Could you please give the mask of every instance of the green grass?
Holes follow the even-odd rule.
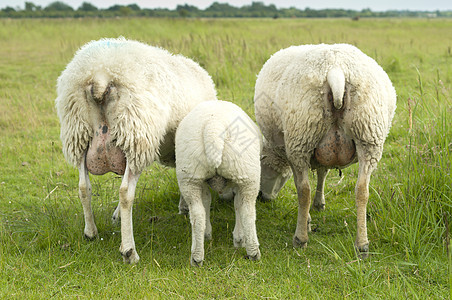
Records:
[[[451,294],[452,268],[450,237],[452,219],[451,140],[452,87],[451,20],[395,19],[365,19],[355,22],[346,19],[324,20],[249,20],[245,19],[211,20],[150,19],[18,20],[1,19],[0,28],[0,299],[75,298],[138,298],[143,299],[176,298],[206,298],[334,299],[341,298],[393,299],[449,299]],[[382,160],[372,176],[368,209],[368,232],[372,254],[368,260],[358,260],[353,246],[356,230],[356,213],[354,205],[354,186],[357,174],[357,164],[345,170],[342,178],[333,170],[328,177],[326,190],[327,206],[325,212],[312,212],[313,228],[307,250],[294,249],[291,244],[296,222],[296,190],[291,179],[275,201],[257,204],[257,227],[263,260],[254,263],[244,259],[245,249],[234,250],[232,239],[234,216],[233,204],[214,197],[212,207],[213,240],[206,244],[205,262],[203,268],[191,268],[189,264],[191,233],[189,218],[176,214],[179,195],[174,170],[155,165],[143,174],[138,185],[134,207],[134,230],[137,249],[141,259],[137,266],[124,265],[118,250],[120,243],[120,227],[111,223],[110,218],[117,203],[120,179],[113,175],[91,177],[93,188],[93,207],[100,238],[90,243],[83,238],[83,214],[77,191],[78,172],[64,161],[59,140],[59,125],[54,106],[56,79],[79,47],[91,39],[121,36],[160,46],[195,59],[211,74],[217,86],[219,98],[235,102],[253,117],[253,92],[256,75],[272,53],[293,44],[342,42],[354,44],[379,62],[388,73],[398,93],[398,107]]]

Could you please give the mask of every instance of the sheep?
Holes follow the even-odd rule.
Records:
[[[204,238],[211,239],[212,229],[210,222],[210,211],[211,197],[209,186],[214,190],[220,193],[232,189],[234,196],[234,203],[236,215],[233,237],[234,247],[246,247],[247,256],[252,260],[259,260],[261,255],[256,231],[255,222],[256,217],[255,206],[256,199],[259,192],[260,172],[260,153],[262,145],[262,137],[259,130],[252,120],[236,105],[232,103],[218,100],[199,103],[181,122],[176,133],[176,173],[180,191],[183,198],[187,202],[192,228],[192,242],[190,262],[192,266],[201,266],[204,259]]]
[[[310,228],[310,188],[308,174],[310,168],[317,171],[317,186],[313,204],[314,209],[323,210],[325,206],[324,190],[325,178],[330,168],[342,169],[358,161],[359,168],[355,191],[355,197],[357,212],[357,230],[355,246],[364,258],[368,255],[369,243],[367,236],[366,210],[369,194],[369,183],[371,174],[382,156],[383,145],[390,129],[396,106],[396,93],[388,76],[377,63],[354,46],[345,44],[294,46],[278,51],[264,65],[257,77],[254,99],[256,119],[265,138],[261,163],[261,194],[264,199],[273,199],[293,173],[298,196],[298,211],[296,231],[293,240],[294,246],[306,247]]]
[[[216,91],[212,80],[206,71],[193,61],[180,55],[173,55],[166,50],[123,38],[91,41],[80,48],[57,80],[57,90],[56,107],[61,126],[62,151],[67,161],[79,168],[79,195],[83,207],[85,222],[84,235],[91,240],[98,235],[91,206],[91,186],[88,174],[100,175],[111,172],[123,175],[119,191],[119,204],[113,216],[116,221],[121,215],[121,241],[120,250],[125,263],[135,264],[139,259],[135,246],[132,224],[132,207],[137,183],[141,172],[154,161],[174,167],[175,161],[174,139],[176,128],[185,115],[199,102],[216,99]]]

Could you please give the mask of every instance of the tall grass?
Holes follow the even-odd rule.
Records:
[[[384,19],[352,21],[348,20],[187,20],[157,19],[15,20],[1,19],[0,24],[0,259],[0,298],[249,298],[293,299],[298,298],[449,299],[452,277],[450,235],[452,210],[451,175],[451,86],[452,82],[450,20],[412,20]],[[289,182],[275,201],[257,204],[257,228],[263,259],[255,263],[243,259],[244,249],[233,249],[232,232],[234,224],[233,204],[214,197],[212,207],[213,240],[206,244],[206,259],[204,267],[195,269],[189,266],[191,232],[189,220],[177,214],[178,192],[174,170],[155,165],[143,174],[138,185],[133,214],[135,240],[141,259],[137,266],[124,265],[119,253],[120,229],[109,220],[117,203],[120,179],[113,175],[92,176],[94,211],[100,238],[90,243],[83,238],[83,214],[77,193],[77,171],[64,161],[59,140],[59,126],[54,107],[56,79],[79,47],[91,39],[121,36],[160,46],[195,59],[208,70],[215,82],[221,99],[234,101],[254,118],[252,97],[256,75],[273,52],[293,44],[346,42],[357,46],[380,63],[390,76],[398,93],[398,107],[382,159],[372,177],[368,210],[368,231],[372,253],[369,259],[360,261],[353,246],[356,230],[354,190],[357,174],[357,165],[344,169],[342,178],[333,170],[328,176],[326,189],[327,207],[324,212],[312,212],[313,227],[308,248],[304,250],[291,248],[291,238],[295,229],[297,205],[293,181]]]

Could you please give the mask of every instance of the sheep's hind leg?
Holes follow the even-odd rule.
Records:
[[[299,170],[295,167],[293,167],[294,178],[298,196],[298,209],[297,224],[295,234],[293,240],[293,247],[301,247],[303,248],[307,246],[308,238],[308,232],[310,232],[310,216],[309,212],[310,204],[310,189],[308,173],[309,169],[305,168]]]
[[[245,245],[245,241],[242,222],[242,213],[241,204],[242,200],[239,194],[237,192],[234,197],[235,220],[235,226],[233,232],[233,239],[234,247],[238,248],[246,246]]]
[[[83,207],[85,224],[84,233],[85,237],[90,240],[94,239],[98,235],[98,231],[94,221],[94,217],[91,205],[91,186],[89,178],[88,171],[86,165],[86,154],[82,156],[81,162],[78,168],[79,170],[79,197],[81,201]]]
[[[195,183],[179,182],[180,191],[189,207],[189,213],[192,230],[192,241],[190,263],[193,266],[202,266],[204,258],[204,241],[206,226],[206,211],[203,202],[203,183]]]
[[[244,245],[247,253],[247,257],[252,260],[259,260],[261,256],[255,223],[256,219],[256,212],[255,205],[258,192],[258,185],[255,186],[249,185],[239,187],[234,199],[234,203],[236,214],[236,225],[233,234],[234,240],[234,244],[236,247]]]
[[[209,189],[209,186],[205,183],[203,184],[202,197],[203,205],[205,210],[206,222],[205,232],[204,234],[205,240],[211,240],[212,238],[212,228],[210,220],[210,215],[211,197],[211,193]]]
[[[178,207],[179,211],[179,214],[184,215],[188,215],[189,213],[189,208],[187,204],[182,195],[180,195],[179,203]]]
[[[120,251],[123,257],[125,263],[135,264],[139,261],[139,257],[135,248],[135,245],[133,233],[132,208],[135,195],[136,186],[139,178],[140,174],[136,175],[132,173],[128,165],[127,165],[126,169],[120,188],[119,196],[120,200],[119,200],[121,220],[121,242]]]
[[[313,208],[317,211],[321,211],[325,209],[325,205],[324,188],[326,177],[329,171],[329,169],[324,168],[320,168],[318,169],[317,170],[317,184],[316,191],[313,203]]]
[[[358,177],[355,189],[355,197],[357,213],[357,234],[355,244],[355,246],[360,253],[362,258],[366,258],[368,256],[369,246],[369,242],[367,236],[366,211],[369,195],[369,184],[372,171],[375,169],[378,161],[381,157],[382,149],[379,147],[374,147],[370,148],[369,146],[365,147],[360,143],[356,143],[358,155],[359,165]]]

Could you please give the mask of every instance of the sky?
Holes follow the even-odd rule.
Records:
[[[254,0],[262,2],[267,5],[274,4],[279,8],[284,8],[295,7],[301,9],[308,7],[312,9],[339,8],[345,9],[360,10],[369,8],[373,11],[400,10],[420,10],[424,11],[447,10],[452,10],[452,0],[377,0],[368,1],[358,0],[341,0],[343,1],[332,0]],[[229,1],[215,0],[164,0],[166,1],[149,0],[58,0],[67,4],[76,9],[84,2],[88,2],[99,8],[104,9],[116,4],[121,5],[136,4],[141,8],[164,8],[175,9],[177,5],[189,4],[204,9],[216,1],[220,3],[228,3],[233,6],[240,7],[246,5],[250,5],[253,0],[236,0]],[[0,8],[9,7],[24,9],[25,0],[0,0]],[[27,0],[27,2],[31,2],[38,6],[45,7],[56,0]]]

